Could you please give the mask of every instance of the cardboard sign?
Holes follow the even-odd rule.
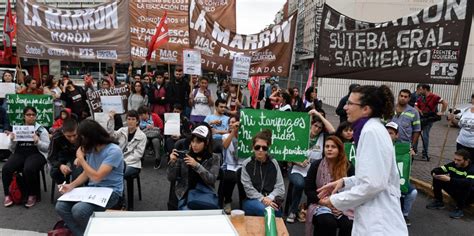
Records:
[[[33,136],[35,133],[35,127],[33,126],[18,126],[14,125],[13,127],[12,125],[12,131],[15,135],[15,137],[14,141],[21,141],[32,142],[33,140]]]
[[[305,160],[307,151],[309,147],[310,116],[306,113],[300,112],[288,112],[264,110],[243,109],[241,112],[239,133],[238,142],[238,158],[247,158],[253,156],[252,138],[260,131],[264,129],[268,129],[272,131],[272,144],[269,150],[269,154],[279,161],[284,161],[301,162]]]
[[[128,98],[130,94],[129,86],[125,85],[120,85],[109,89],[103,89],[87,93],[87,97],[89,101],[90,105],[91,108],[93,112],[102,112],[103,110],[101,102],[101,97],[106,96],[118,96],[122,97],[123,111],[128,111]]]
[[[239,54],[234,56],[232,71],[232,77],[231,75],[232,80],[232,84],[247,85],[250,74],[251,58],[252,57]]]
[[[180,130],[180,114],[178,113],[165,113],[164,116],[165,119],[164,132],[165,135],[170,135],[179,136],[181,135]]]
[[[188,50],[183,50],[183,73],[185,74],[194,75],[198,75],[200,76],[202,74],[201,69],[201,55],[200,51],[196,50],[192,50],[186,49]]]
[[[123,101],[121,96],[100,96],[102,107],[103,112],[107,113],[111,111],[113,111],[118,114],[122,114],[125,112],[123,108]]]
[[[396,154],[396,161],[400,177],[400,188],[402,193],[407,193],[409,189],[411,169],[410,143],[397,143],[394,145]],[[345,143],[345,149],[346,155],[349,161],[355,166],[356,158],[356,146],[351,143]]]
[[[0,83],[0,98],[5,98],[6,96],[6,94],[16,94],[15,83]]]

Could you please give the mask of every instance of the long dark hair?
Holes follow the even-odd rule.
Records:
[[[93,120],[87,119],[82,121],[79,125],[77,133],[79,138],[79,146],[83,147],[85,152],[93,152],[96,146],[101,145],[106,145],[112,143],[118,144],[100,124]]]
[[[145,97],[145,89],[143,83],[140,81],[135,81],[133,84],[133,85],[131,89],[133,94],[135,94],[136,93],[135,86],[137,83],[140,84],[141,87],[140,94],[142,97]]]
[[[195,139],[196,139],[201,142],[203,142],[205,143],[205,147],[204,151],[209,153],[213,153],[213,144],[212,131],[212,127],[208,124],[204,122],[203,122],[194,127],[196,128],[200,126],[204,126],[208,129],[208,133],[207,137],[203,138],[198,136],[191,133],[190,139],[189,140],[190,142]],[[193,152],[193,151],[190,145],[190,151]]]
[[[392,117],[394,112],[394,96],[390,88],[385,85],[378,86],[366,85],[364,86],[360,86],[353,89],[352,93],[360,93],[360,99],[361,107],[365,106],[369,106],[372,110],[372,115],[371,113],[370,118],[375,117],[382,118],[389,121]]]
[[[333,135],[330,135],[325,141],[326,145],[329,140],[333,141],[336,145],[339,152],[333,166],[332,165],[331,173],[333,180],[337,180],[339,179],[347,176],[347,169],[348,171],[350,165],[349,161],[348,161],[345,153],[344,146],[343,142],[337,137]]]
[[[44,82],[44,86],[49,88],[50,89],[52,88],[54,83],[53,84],[54,76],[55,75],[48,75],[47,79]]]
[[[341,122],[337,129],[335,133],[335,135],[339,138],[344,142],[351,142],[354,140],[345,140],[342,134],[346,129],[352,129],[352,124],[347,121]]]
[[[317,90],[312,86],[308,88],[305,92],[305,100],[312,102],[314,98],[311,97],[311,93],[313,92],[317,92]]]

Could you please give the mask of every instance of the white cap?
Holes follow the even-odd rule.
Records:
[[[209,131],[208,127],[207,127],[203,125],[197,127],[192,131],[192,135],[198,136],[199,137],[205,139],[208,137]]]
[[[396,130],[397,130],[398,133],[398,124],[394,122],[390,122],[385,125],[387,129],[388,128],[392,128]]]

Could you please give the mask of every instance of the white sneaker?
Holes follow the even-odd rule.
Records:
[[[294,213],[290,213],[286,220],[286,222],[290,223],[294,223],[295,221],[296,215]]]
[[[231,207],[231,203],[226,203],[224,206],[224,211],[226,214],[230,214],[232,209]]]

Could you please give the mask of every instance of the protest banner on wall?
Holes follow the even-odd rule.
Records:
[[[126,62],[130,61],[130,33],[123,28],[129,25],[129,20],[128,1],[115,1],[103,4],[92,8],[71,10],[69,9],[60,9],[31,0],[18,0],[16,7],[18,19],[17,22],[17,51],[19,56],[28,58],[53,59],[70,61],[121,62]]]
[[[238,144],[238,158],[247,158],[253,156],[252,138],[260,131],[264,129],[268,129],[272,131],[272,144],[269,150],[269,154],[277,160],[282,161],[289,161],[300,162],[306,159],[307,150],[309,149],[309,140],[310,118],[307,113],[297,112],[288,112],[264,110],[245,109],[241,110]]]
[[[151,61],[162,63],[178,64],[182,63],[182,50],[189,47],[189,28],[188,24],[189,20],[188,11],[189,1],[185,0],[170,1],[166,0],[129,0],[130,16],[131,54],[133,59],[136,60],[144,61],[148,51],[147,44],[155,32],[156,25],[160,20],[166,10],[168,23],[169,42],[161,46],[160,49],[154,52],[151,57]],[[211,15],[212,19],[220,19],[222,24],[235,31],[236,27],[236,0],[199,0],[198,4],[204,7]]]
[[[351,79],[421,83],[459,84],[461,79],[467,50],[472,19],[473,1],[467,0],[444,0],[432,6],[407,16],[391,21],[380,23],[363,22],[349,17],[338,12],[326,4],[324,7],[319,35],[319,45],[316,59],[316,76],[321,77],[342,78]]]
[[[97,90],[98,91],[89,92],[87,93],[87,97],[90,103],[91,108],[93,112],[102,112],[101,96],[111,96],[118,95],[122,97],[123,110],[124,112],[128,111],[128,98],[130,94],[129,87],[126,85],[120,85],[113,88]]]
[[[238,54],[234,56],[232,70],[231,81],[232,79],[232,84],[247,85],[250,74],[251,58],[252,57],[239,54]]]
[[[399,172],[400,178],[400,188],[402,193],[407,193],[409,189],[410,177],[411,172],[411,168],[410,143],[395,143],[394,148],[395,148],[397,168]],[[355,166],[356,158],[355,160],[356,154],[356,146],[351,143],[345,143],[345,150],[346,156],[351,163]]]
[[[193,75],[197,75],[201,76],[202,72],[201,67],[201,54],[199,50],[186,49],[184,50],[183,51],[183,72],[184,74]]]
[[[23,125],[24,123],[23,109],[27,106],[31,106],[36,108],[37,112],[36,117],[36,122],[41,125],[48,127],[52,126],[54,120],[53,116],[54,112],[53,97],[50,95],[35,95],[13,94],[7,94],[6,97],[8,106],[7,107],[7,111],[9,119],[11,125]]]
[[[202,62],[202,67],[207,70],[230,75],[233,61],[234,54],[243,54],[252,57],[250,72],[251,75],[270,75],[287,77],[289,74],[296,20],[296,14],[291,15],[280,23],[273,26],[256,34],[246,35],[238,34],[234,31],[226,27],[219,21],[213,20],[203,7],[196,3],[196,0],[192,0],[190,4],[189,14],[190,20],[190,47],[201,50]]]

